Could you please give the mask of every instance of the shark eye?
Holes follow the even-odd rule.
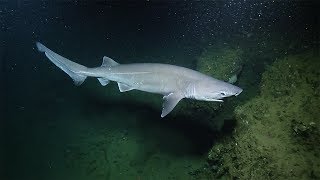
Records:
[[[225,96],[227,95],[223,92],[219,93],[223,96]]]

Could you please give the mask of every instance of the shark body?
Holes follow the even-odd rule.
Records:
[[[139,90],[152,93],[162,94],[164,99],[161,117],[165,116],[171,112],[181,99],[186,98],[209,101],[218,101],[222,102],[224,97],[235,96],[239,95],[242,91],[242,89],[229,83],[213,78],[194,70],[178,66],[168,64],[148,63],[120,64],[104,55],[102,65],[98,67],[90,68],[81,65],[63,57],[49,49],[42,44],[38,42],[35,44],[40,52],[44,52],[47,58],[71,77],[76,85],[81,85],[87,77],[96,77],[103,86],[107,85],[111,81],[117,81],[120,92],[124,92],[132,90]]]

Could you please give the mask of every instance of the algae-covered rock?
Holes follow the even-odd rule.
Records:
[[[208,75],[225,81],[229,81],[230,78],[236,79],[236,76],[241,70],[244,62],[242,58],[241,59],[242,54],[242,50],[240,49],[223,48],[215,47],[210,47],[205,50],[197,60],[197,70],[203,73]]]
[[[320,179],[320,150],[318,146],[320,141],[320,113],[319,109],[320,105],[320,62],[319,57],[313,57],[310,52],[299,55],[291,56],[276,60],[263,74],[261,85],[261,94],[242,105],[236,108],[235,112],[238,125],[233,132],[232,137],[226,137],[216,144],[209,153],[208,160],[210,166],[218,166],[217,170],[213,171],[218,177],[222,176],[220,172],[225,172],[224,175],[232,178],[247,179]]]

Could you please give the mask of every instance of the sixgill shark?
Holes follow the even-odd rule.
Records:
[[[180,100],[184,98],[189,98],[198,100],[223,102],[222,98],[239,95],[242,91],[242,89],[229,83],[216,79],[196,71],[183,67],[173,65],[156,63],[144,63],[120,64],[108,57],[104,56],[103,59],[102,65],[98,67],[90,68],[81,65],[61,56],[49,49],[38,41],[36,44],[38,50],[45,53],[46,57],[53,63],[71,77],[76,85],[81,85],[87,77],[96,77],[103,87],[111,81],[116,81],[118,85],[120,92],[124,92],[132,90],[139,90],[147,92],[161,94],[164,100],[162,110],[161,117],[164,117],[171,112]]]

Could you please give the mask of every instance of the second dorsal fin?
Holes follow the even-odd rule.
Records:
[[[106,56],[104,56],[103,59],[102,65],[100,66],[105,67],[110,67],[119,65],[119,63],[118,63],[112,59]]]

